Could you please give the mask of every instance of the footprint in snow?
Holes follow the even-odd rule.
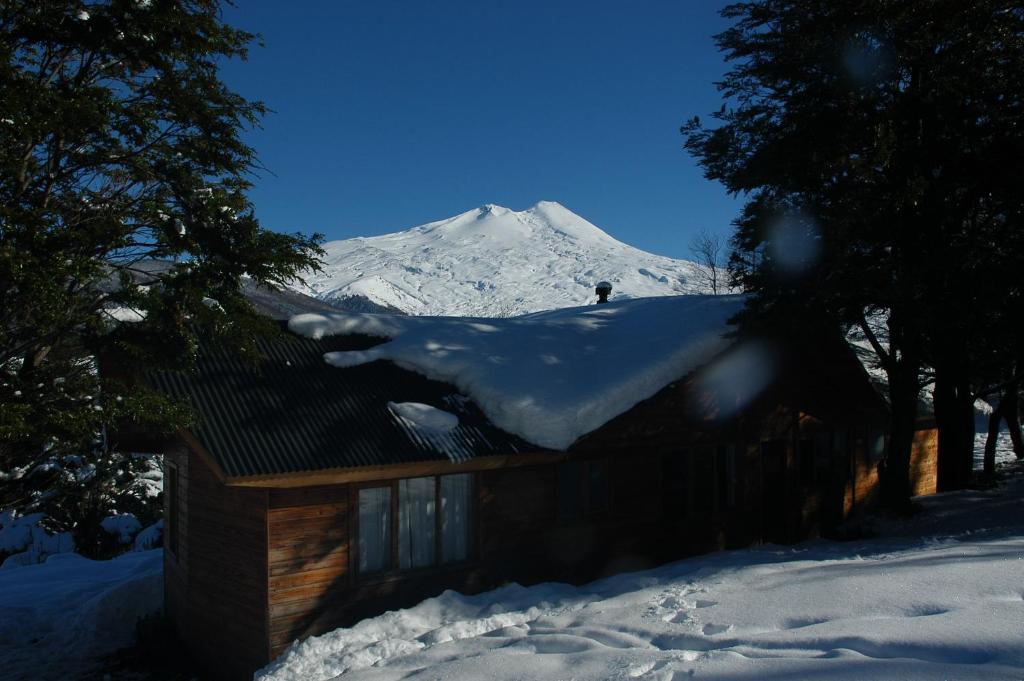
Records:
[[[703,627],[702,632],[704,635],[711,636],[729,632],[734,628],[732,624],[726,625],[708,623]]]
[[[693,600],[688,597],[707,592],[704,588],[685,587],[675,587],[667,590],[652,600],[652,604],[648,609],[648,616],[657,617],[668,623],[677,624],[697,624],[697,619],[692,611],[715,606],[717,602],[705,599],[697,599]]]

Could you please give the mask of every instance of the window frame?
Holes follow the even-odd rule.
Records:
[[[574,525],[613,517],[613,500],[611,476],[611,458],[606,456],[583,459],[566,459],[555,464],[556,481],[555,496],[556,522],[561,525]],[[563,471],[570,467],[577,467],[578,472],[575,482],[577,497],[580,501],[580,507],[577,513],[570,516],[563,515],[562,499],[563,495]],[[595,508],[593,501],[592,467],[604,466],[604,503]]]
[[[169,554],[177,561],[180,555],[180,518],[181,514],[180,503],[180,470],[177,464],[169,462],[165,459],[165,477],[166,485],[164,491],[164,501],[166,508],[166,539],[163,543]]]
[[[397,481],[373,481],[353,485],[350,503],[350,535],[349,539],[350,571],[361,581],[371,581],[395,572],[398,564],[398,533],[399,529],[397,497]],[[359,520],[359,492],[364,489],[376,489],[379,488],[388,488],[390,492],[389,506],[390,518],[390,529],[388,553],[388,566],[382,570],[367,572],[361,571],[359,567],[361,555],[359,550],[361,526]]]
[[[350,496],[349,545],[349,565],[354,581],[361,583],[381,582],[404,578],[411,575],[440,572],[462,568],[477,561],[479,542],[479,486],[478,473],[471,471],[407,477],[355,483],[351,486]],[[399,490],[401,481],[418,478],[433,478],[435,507],[434,518],[434,564],[418,567],[402,568],[400,561],[400,515],[401,503]],[[360,572],[358,495],[361,489],[386,487],[390,489],[391,535],[389,565],[386,569],[372,572]],[[470,516],[467,528],[468,540],[467,557],[462,560],[445,562],[443,552],[441,489],[441,478],[451,475],[468,475],[470,480],[470,501],[467,510]]]

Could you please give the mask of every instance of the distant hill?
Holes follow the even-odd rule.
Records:
[[[250,280],[245,279],[243,283],[245,294],[260,313],[275,319],[285,320],[296,314],[305,313],[328,313],[341,311],[352,312],[393,313],[402,314],[401,310],[378,304],[366,298],[356,297],[323,301],[293,290],[275,290],[256,285]]]
[[[305,313],[327,313],[341,311],[352,312],[395,313],[402,314],[401,310],[374,302],[366,298],[354,297],[322,301],[298,291],[286,289],[278,290],[256,285],[251,279],[243,278],[242,283],[244,293],[260,313],[275,319],[285,320],[296,314]],[[155,275],[168,270],[172,263],[161,260],[144,260],[134,264],[133,278],[137,284],[149,284],[155,280],[149,274]],[[112,276],[104,285],[111,288],[118,286],[116,278]]]
[[[444,220],[377,237],[362,237],[326,243],[325,271],[307,277],[308,287],[302,291],[320,300],[340,307],[372,304],[416,315],[501,316],[594,303],[594,287],[602,279],[613,284],[612,299],[658,296],[700,292],[694,280],[700,266],[692,262],[655,255],[622,243],[558,203],[543,201],[522,212],[489,204]]]

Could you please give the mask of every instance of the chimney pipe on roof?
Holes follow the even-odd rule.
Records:
[[[595,291],[598,296],[597,304],[608,303],[608,298],[612,290],[612,285],[606,281],[601,281],[596,286]]]

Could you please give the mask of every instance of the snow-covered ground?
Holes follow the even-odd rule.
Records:
[[[996,454],[995,458],[997,467],[1003,464],[1009,463],[1015,460],[1015,456],[1013,452],[1012,443],[1008,430],[1004,429],[999,432],[996,442]],[[974,470],[983,470],[983,463],[984,449],[987,438],[987,433],[979,427],[975,434],[974,457]]]
[[[1010,483],[995,491],[951,493],[920,500],[923,512],[909,521],[881,524],[878,539],[848,543],[808,542],[792,547],[766,546],[693,558],[646,571],[620,575],[579,587],[549,583],[526,588],[514,584],[469,598],[450,591],[407,610],[389,613],[297,644],[256,676],[262,681],[313,681],[338,677],[356,680],[435,679],[750,679],[1023,679],[1024,673],[1024,482],[1020,465]]]
[[[162,549],[128,553],[112,560],[93,561],[74,553],[53,554],[42,564],[11,568],[0,571],[0,678],[12,681],[44,679],[72,679],[89,668],[98,657],[133,644],[136,632],[136,622],[142,616],[159,611],[162,605]]]
[[[696,263],[652,254],[622,243],[557,202],[541,201],[523,212],[494,205],[486,205],[449,218],[387,235],[328,242],[324,246],[326,253],[323,271],[309,274],[304,292],[327,302],[356,298],[417,315],[502,316],[587,304],[595,301],[594,286],[605,279],[614,285],[612,297],[643,297],[699,292]]]
[[[1016,679],[1024,676],[1024,470],[1002,441],[999,456],[1008,481],[997,489],[943,494],[917,500],[922,510],[910,520],[877,522],[875,539],[844,543],[813,541],[790,547],[764,546],[697,557],[645,571],[620,575],[579,587],[553,583],[525,587],[512,585],[471,597],[448,592],[410,609],[390,613],[297,644],[256,676],[263,681],[346,679],[384,680],[399,679],[672,679]],[[159,610],[162,600],[161,549],[131,552],[111,561],[92,561],[71,552],[51,556],[42,564],[0,570],[0,679],[72,679],[92,670],[97,658],[132,643],[137,618]]]

